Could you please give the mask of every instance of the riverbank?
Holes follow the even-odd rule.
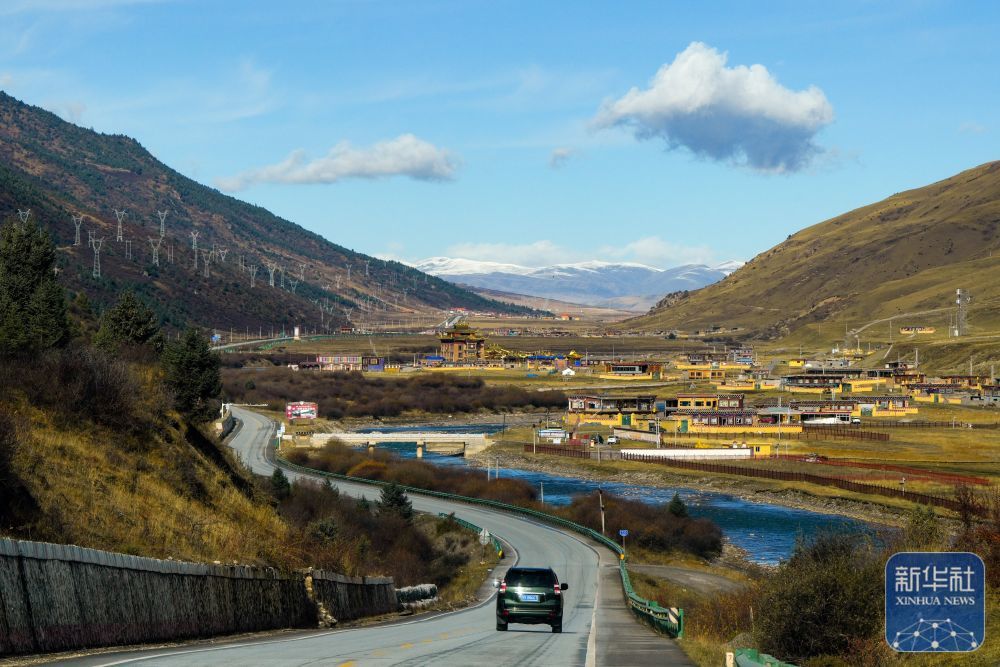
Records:
[[[789,508],[846,517],[883,527],[897,527],[905,524],[909,513],[904,509],[838,497],[817,496],[797,489],[774,490],[766,488],[752,481],[734,480],[708,475],[677,474],[660,467],[643,470],[617,470],[615,462],[597,463],[591,460],[582,465],[576,459],[528,455],[512,450],[511,446],[495,444],[478,455],[467,457],[468,464],[478,467],[495,466],[499,460],[500,468],[516,468],[600,482],[614,482],[663,488],[672,487],[688,488],[694,491],[708,491],[726,494],[747,502],[778,505]]]
[[[867,501],[831,495],[820,495],[793,488],[775,489],[762,482],[749,479],[735,479],[705,474],[678,473],[662,467],[645,470],[620,470],[614,462],[600,463],[548,456],[528,456],[519,451],[520,444],[509,443],[505,445],[497,443],[478,455],[466,457],[469,465],[482,468],[495,465],[498,457],[501,468],[515,468],[600,482],[604,481],[660,487],[680,487],[700,491],[723,493],[745,501],[850,518],[878,526],[897,527],[905,524],[908,519],[909,509],[887,505],[874,500]],[[545,419],[546,411],[506,413],[484,412],[473,414],[426,416],[404,416],[380,419],[341,419],[336,423],[339,430],[360,430],[386,428],[444,427],[455,428],[465,424],[472,426],[505,423],[508,428],[538,423]],[[946,518],[949,529],[954,522]]]

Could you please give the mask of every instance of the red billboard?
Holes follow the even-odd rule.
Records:
[[[294,402],[286,404],[285,412],[287,420],[304,419],[316,419],[318,416],[318,404],[311,402]]]

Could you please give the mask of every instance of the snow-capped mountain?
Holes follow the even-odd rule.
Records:
[[[504,263],[456,258],[434,257],[416,263],[414,268],[462,285],[512,293],[555,299],[588,305],[644,311],[654,304],[665,294],[676,291],[697,289],[718,281],[741,266],[742,261],[731,261],[715,266],[693,264],[664,269],[633,263],[620,263],[592,261],[536,268]]]

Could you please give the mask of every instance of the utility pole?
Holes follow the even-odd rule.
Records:
[[[601,534],[605,535],[606,531],[605,524],[605,506],[603,502],[603,491],[599,487],[598,491],[599,499],[599,504],[601,520]]]
[[[83,219],[82,213],[81,215],[73,215],[72,218],[75,228],[75,233],[74,246],[81,246],[81,236],[80,232]]]

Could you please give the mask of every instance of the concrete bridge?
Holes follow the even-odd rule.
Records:
[[[426,451],[431,451],[448,454],[474,455],[482,451],[493,442],[484,433],[417,432],[394,432],[390,433],[374,432],[366,433],[348,432],[340,433],[322,433],[311,435],[312,446],[323,446],[333,438],[351,446],[367,446],[371,449],[378,443],[400,442],[405,443],[416,442],[418,459]]]

